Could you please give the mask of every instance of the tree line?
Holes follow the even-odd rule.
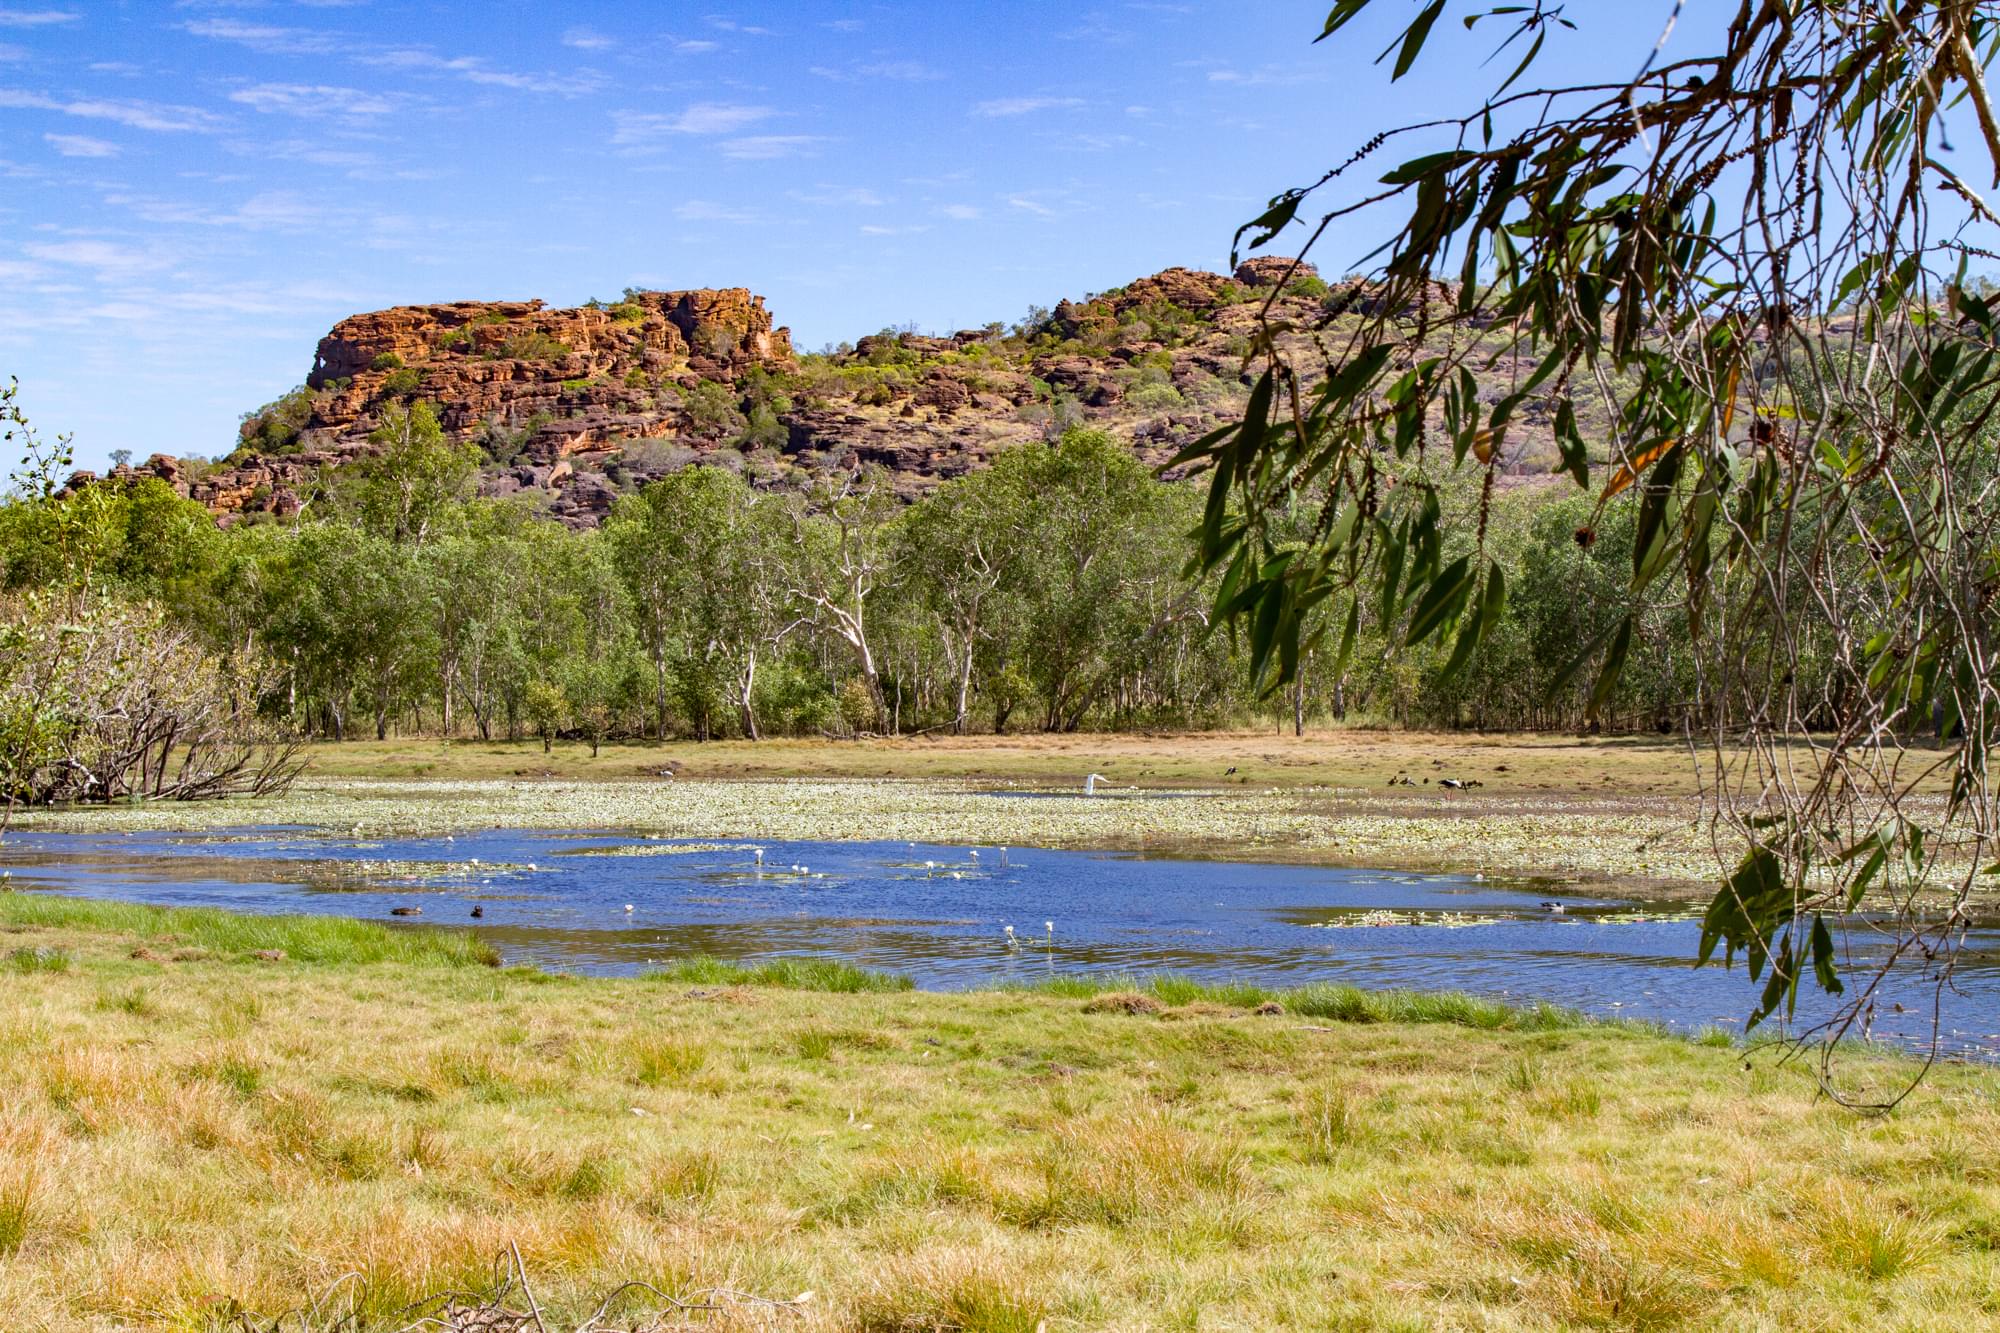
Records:
[[[1617,509],[1598,517],[1590,546],[1576,540],[1585,512],[1537,487],[1499,498],[1440,491],[1428,501],[1441,512],[1481,503],[1514,591],[1486,652],[1454,676],[1436,645],[1406,646],[1403,622],[1369,602],[1321,607],[1296,676],[1279,696],[1257,693],[1243,642],[1211,621],[1218,576],[1189,573],[1188,535],[1202,518],[1203,487],[1160,479],[1106,434],[1074,429],[1049,442],[1024,444],[906,504],[882,471],[829,469],[785,490],[759,490],[727,467],[687,466],[621,498],[601,529],[571,530],[509,500],[477,498],[478,450],[446,438],[424,403],[388,414],[368,456],[328,473],[292,522],[240,522],[226,529],[157,479],[65,495],[16,495],[0,508],[0,575],[11,597],[65,582],[156,611],[205,647],[243,715],[329,740],[410,732],[491,738],[708,738],[1267,724],[1292,727],[1339,718],[1401,725],[1548,728],[1579,726],[1587,701],[1579,687],[1550,690],[1578,645],[1601,633],[1591,617],[1619,616],[1632,522]],[[1614,726],[1674,728],[1692,685],[1673,609],[1642,607],[1626,679],[1605,713]],[[1288,520],[1303,544],[1321,508],[1301,493]]]

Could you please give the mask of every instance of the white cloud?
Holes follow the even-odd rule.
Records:
[[[773,116],[776,112],[770,107],[717,103],[697,103],[676,114],[615,111],[611,113],[614,125],[613,146],[642,147],[654,146],[667,137],[678,135],[725,135]]]
[[[237,90],[229,95],[230,100],[264,113],[283,113],[309,118],[340,117],[368,117],[392,114],[398,107],[400,101],[392,96],[347,87],[274,83],[265,83]]]
[[[1084,105],[1081,99],[1070,97],[1017,97],[989,100],[978,103],[972,109],[972,114],[987,118],[1016,116],[1044,110],[1072,108]]]
[[[23,61],[28,57],[26,49],[12,44],[0,43],[0,63],[14,63]]]
[[[974,206],[965,204],[950,204],[942,207],[937,211],[944,217],[959,221],[970,221],[977,220],[982,217],[982,210]]]
[[[882,207],[888,202],[874,190],[864,187],[839,188],[828,186],[821,186],[811,193],[796,191],[791,192],[791,197],[803,203],[820,206]]]
[[[62,156],[77,158],[107,158],[117,156],[120,150],[117,145],[107,141],[86,136],[48,133],[42,137]]]
[[[721,151],[725,157],[738,160],[772,160],[800,156],[810,153],[814,146],[827,140],[822,136],[806,135],[767,135],[731,139],[722,144]]]
[[[313,204],[295,194],[283,191],[268,191],[253,196],[233,210],[141,195],[108,194],[103,201],[108,205],[128,209],[147,222],[179,225],[238,228],[253,231],[301,231],[325,227],[335,222],[351,221],[350,215]]]
[[[719,50],[720,44],[714,41],[699,39],[689,39],[677,42],[674,47],[675,52],[682,54],[703,54]]]
[[[418,48],[398,48],[356,57],[363,63],[376,66],[451,75],[478,84],[504,87],[515,90],[569,96],[584,95],[601,89],[605,82],[600,75],[587,71],[570,74],[534,75],[493,68],[480,58],[471,56],[445,57]]]
[[[810,74],[838,82],[852,82],[867,79],[908,82],[938,81],[948,77],[942,72],[915,60],[890,60],[855,66],[851,71],[818,64],[809,68]]]
[[[676,217],[684,221],[699,222],[715,222],[748,223],[758,221],[757,216],[753,213],[702,200],[690,200],[679,205],[674,210]]]
[[[231,152],[290,161],[301,161],[316,165],[361,172],[379,166],[379,160],[374,153],[359,150],[332,148],[317,140],[305,139],[288,139],[271,142],[235,141],[224,144]]]
[[[137,249],[112,242],[92,239],[78,239],[69,241],[29,243],[22,250],[31,258],[51,263],[94,270],[100,277],[126,275],[155,268],[162,262],[157,252]]]
[[[74,12],[55,10],[26,11],[0,7],[0,27],[20,28],[58,25],[77,21],[81,16]]]
[[[188,22],[183,29],[195,36],[236,43],[266,54],[333,54],[346,49],[346,43],[335,35],[312,30],[242,22],[234,19],[219,18]]]
[[[138,129],[163,132],[207,130],[217,123],[218,118],[200,109],[133,101],[102,99],[81,99],[65,101],[42,95],[0,88],[0,108],[48,110],[79,118],[104,120]]]
[[[903,226],[893,226],[877,224],[865,224],[859,228],[861,235],[872,236],[889,236],[921,233],[930,230],[929,225],[919,224]]]
[[[897,81],[925,82],[942,80],[947,76],[942,72],[915,60],[892,60],[861,66],[858,71],[862,76]]]
[[[1014,208],[1042,217],[1052,217],[1056,215],[1054,210],[1026,196],[1017,194],[1008,196],[1007,203]]]
[[[1211,70],[1207,76],[1208,82],[1241,86],[1292,86],[1320,82],[1324,77],[1323,72],[1313,69],[1268,67],[1247,73],[1228,68]]]
[[[586,26],[578,26],[567,29],[562,35],[561,40],[563,45],[577,49],[594,51],[610,49],[616,45],[615,40]]]

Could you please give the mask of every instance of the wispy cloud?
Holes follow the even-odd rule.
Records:
[[[680,54],[701,54],[713,52],[720,49],[720,44],[714,41],[702,39],[687,39],[675,43],[673,49]]]
[[[821,65],[810,66],[809,72],[818,77],[838,82],[857,82],[865,80],[876,80],[906,82],[926,82],[943,80],[948,76],[943,72],[916,60],[889,60],[843,68]]]
[[[422,47],[385,47],[318,30],[253,23],[225,18],[189,22],[184,29],[193,35],[237,44],[268,54],[341,55],[364,65],[459,78],[472,83],[561,96],[575,96],[597,91],[605,83],[601,76],[589,71],[562,73],[528,73],[496,67],[478,56],[446,56]]]
[[[334,118],[367,118],[389,114],[397,110],[401,100],[392,95],[339,86],[263,83],[240,89],[229,94],[230,100],[263,113],[283,113],[311,119]]]
[[[1045,110],[1075,108],[1083,105],[1082,99],[1071,97],[1030,96],[988,100],[976,104],[972,109],[972,115],[990,118],[1018,116]]]
[[[821,186],[811,192],[801,191],[791,191],[789,196],[803,203],[816,206],[882,207],[888,202],[877,191],[864,187],[846,187]]]
[[[101,276],[118,276],[152,269],[162,264],[163,256],[156,249],[142,249],[99,239],[75,239],[62,241],[29,243],[23,247],[23,252],[31,258],[49,263],[90,270]]]
[[[722,103],[696,103],[677,113],[669,114],[614,110],[611,115],[614,126],[612,145],[632,149],[658,147],[662,141],[675,136],[711,136],[732,134],[777,114],[771,107]]]
[[[765,135],[730,139],[723,143],[721,151],[725,157],[738,160],[772,160],[807,155],[819,144],[826,141],[825,136],[805,135]]]
[[[469,56],[447,57],[419,48],[397,48],[356,57],[364,64],[457,77],[476,84],[504,87],[515,90],[566,96],[583,95],[600,90],[605,85],[602,76],[586,71],[564,74],[530,74],[494,68],[481,58]]]
[[[976,221],[983,216],[982,210],[975,206],[964,204],[947,204],[938,209],[939,215],[955,221]]]
[[[144,221],[167,224],[238,228],[253,231],[306,231],[324,228],[333,223],[352,220],[349,213],[323,207],[289,191],[265,191],[251,197],[235,208],[219,208],[141,195],[113,194],[105,196],[106,204],[127,209]]]
[[[137,101],[105,99],[57,99],[45,95],[0,88],[0,108],[45,110],[83,119],[103,120],[137,129],[161,132],[185,132],[213,129],[220,119],[201,109]]]
[[[57,10],[38,10],[34,11],[0,8],[0,27],[11,28],[23,28],[59,25],[77,21],[82,16],[76,12]]]
[[[249,23],[227,18],[191,21],[182,27],[192,35],[209,39],[232,42],[266,54],[334,54],[348,49],[350,44],[337,35],[308,29]]]
[[[392,95],[341,86],[262,83],[229,93],[230,100],[264,113],[283,113],[311,119],[334,118],[367,118],[390,114],[397,110],[402,100]]]
[[[1214,69],[1207,74],[1208,82],[1240,86],[1295,86],[1323,81],[1325,74],[1321,69],[1266,67],[1255,71],[1245,72],[1230,68]]]
[[[1055,210],[1025,195],[1018,194],[1008,196],[1006,202],[1012,207],[1039,217],[1050,218],[1056,216]]]
[[[757,214],[748,211],[737,209],[704,200],[689,200],[678,205],[674,211],[676,217],[684,221],[699,222],[725,222],[742,224],[758,221]]]
[[[28,54],[25,48],[15,45],[0,42],[0,63],[14,63],[25,61]]]
[[[61,156],[77,158],[108,158],[117,156],[120,150],[117,144],[88,136],[47,133],[43,137]]]
[[[366,173],[379,166],[379,160],[374,153],[361,150],[332,147],[318,140],[298,138],[273,141],[231,141],[224,144],[229,151],[248,156],[258,156],[287,161],[299,161],[330,168],[345,169],[354,174]]]
[[[562,35],[561,40],[563,45],[581,50],[598,51],[611,49],[617,45],[616,40],[585,26],[577,26],[567,29]]]

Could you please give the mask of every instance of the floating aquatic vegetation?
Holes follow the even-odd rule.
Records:
[[[1447,911],[1400,911],[1385,909],[1371,909],[1332,920],[1300,923],[1308,928],[1327,929],[1415,926],[1449,929],[1495,925],[1509,919],[1499,916]]]
[[[748,853],[758,851],[757,845],[744,843],[684,842],[668,843],[649,841],[645,843],[563,849],[555,854],[563,856],[665,856],[731,852]]]
[[[368,892],[384,889],[456,889],[490,882],[495,876],[508,877],[535,871],[533,864],[476,861],[362,860],[323,859],[305,863],[298,882],[321,892]],[[283,870],[283,863],[273,863],[274,870]]]
[[[994,785],[883,779],[732,781],[683,781],[660,787],[618,782],[495,780],[355,780],[303,781],[284,799],[20,814],[18,826],[60,832],[139,830],[241,831],[249,824],[360,830],[371,838],[436,835],[473,828],[588,829],[684,847],[738,847],[734,839],[802,841],[906,841],[929,847],[1030,847],[1140,849],[1171,854],[1410,869],[1638,879],[1707,891],[1715,872],[1714,854],[1686,802],[1667,798],[1585,799],[1496,794],[1433,802],[1322,790],[1214,793],[1133,793],[1123,800],[993,800]]]

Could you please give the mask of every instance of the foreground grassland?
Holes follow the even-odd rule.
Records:
[[[1988,1070],[1943,1068],[1893,1115],[1863,1118],[1816,1097],[1808,1073],[1763,1054],[1461,1001],[1377,1000],[1327,988],[1260,1015],[1253,994],[935,994],[864,990],[874,979],[834,967],[751,976],[710,964],[640,981],[591,981],[489,969],[451,936],[133,909],[0,897],[0,1328],[216,1327],[241,1308],[274,1317],[353,1273],[312,1328],[358,1304],[366,1327],[397,1327],[404,1306],[442,1288],[486,1286],[496,1254],[518,1245],[553,1328],[573,1327],[614,1284],[640,1278],[670,1293],[717,1286],[805,1304],[703,1325],[809,1329],[1336,1328],[1967,1328],[2000,1321],[2000,1079]],[[1849,1075],[1888,1088],[1909,1066],[1856,1055]],[[845,988],[829,994],[745,983],[759,980]]]
[[[21,827],[74,830],[304,823],[378,834],[486,827],[613,827],[673,837],[827,840],[882,839],[964,844],[1145,849],[1161,853],[1615,881],[1633,891],[1710,891],[1717,858],[1699,816],[1696,769],[1686,750],[1669,743],[1342,731],[1292,738],[1242,732],[1175,736],[1045,736],[609,747],[593,762],[586,747],[422,742],[320,746],[307,779],[285,800],[22,814]],[[1009,800],[994,790],[1035,789],[1073,793],[1069,800]],[[1084,773],[1106,777],[1105,797],[1081,798]],[[1450,791],[1437,784],[1446,777],[1480,782],[1477,789]],[[1400,774],[1414,785],[1388,786]]]

